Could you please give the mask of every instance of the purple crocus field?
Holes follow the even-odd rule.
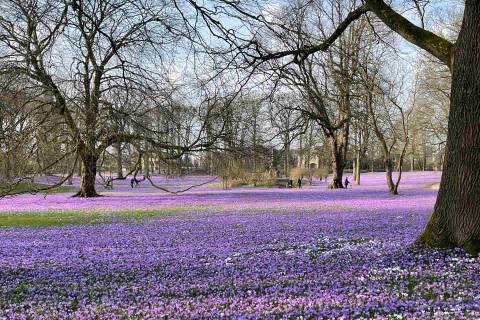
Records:
[[[219,190],[207,185],[176,197],[145,186],[132,191],[127,184],[119,185],[100,198],[90,199],[71,198],[70,194],[28,195],[0,200],[0,214],[78,210],[87,213],[133,210],[161,210],[171,207],[185,207],[179,214],[147,219],[140,222],[40,228],[3,228],[0,233],[0,318],[13,319],[147,319],[170,318],[234,318],[238,319],[277,318],[471,319],[480,318],[480,261],[459,250],[435,250],[416,247],[413,243],[424,227],[431,213],[437,192],[432,186],[440,180],[440,172],[406,172],[397,197],[387,194],[383,174],[363,174],[361,185],[348,190],[327,190],[324,181],[303,189],[247,189]],[[210,177],[195,177],[171,182],[172,186],[191,183]]]

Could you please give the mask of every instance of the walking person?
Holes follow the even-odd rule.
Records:
[[[298,184],[298,188],[301,189],[302,187],[302,181],[300,177],[297,182]]]
[[[348,190],[348,186],[350,183],[348,179],[348,177],[346,177],[344,182],[346,190],[347,188]]]

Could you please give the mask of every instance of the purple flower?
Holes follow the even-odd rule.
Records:
[[[436,191],[423,187],[439,181],[440,173],[406,173],[400,197],[387,194],[383,174],[364,174],[361,186],[353,186],[352,190],[327,190],[324,185],[301,189],[236,189],[227,191],[204,188],[176,196],[155,192],[138,192],[120,195],[111,192],[107,197],[92,199],[71,198],[67,195],[37,196],[23,196],[0,201],[1,211],[36,211],[62,210],[109,211],[134,209],[140,207],[152,210],[174,206],[185,206],[185,211],[177,215],[146,220],[141,223],[117,223],[87,226],[70,226],[47,228],[0,228],[0,318],[15,319],[73,318],[78,319],[107,318],[231,318],[235,319],[278,318],[408,318],[415,319],[448,318],[463,319],[480,317],[480,266],[478,258],[472,258],[460,250],[433,250],[416,247],[412,244],[427,222],[436,198]]]

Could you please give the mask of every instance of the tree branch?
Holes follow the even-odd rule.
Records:
[[[349,13],[345,19],[338,26],[331,35],[327,38],[321,43],[316,45],[303,47],[303,48],[292,50],[288,50],[276,52],[260,56],[259,59],[264,61],[276,59],[291,55],[293,55],[297,58],[294,60],[302,60],[309,55],[316,52],[321,51],[326,51],[348,27],[352,23],[370,10],[368,6],[365,4],[360,7]]]
[[[394,10],[382,0],[366,0],[369,9],[384,23],[392,30],[397,33],[409,42],[427,51],[447,65],[451,69],[453,62],[455,45],[449,41],[427,30],[416,26]]]
[[[352,23],[366,13],[371,11],[384,23],[392,30],[409,42],[425,50],[447,65],[451,69],[454,57],[455,44],[429,31],[415,25],[394,10],[382,0],[365,0],[365,4],[350,12],[329,37],[319,44],[296,49],[281,51],[265,54],[260,54],[256,59],[263,61],[278,59],[288,56],[293,55],[296,62],[301,61],[311,54],[320,51],[326,51],[341,35],[348,27]]]

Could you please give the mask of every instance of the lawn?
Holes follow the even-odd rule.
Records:
[[[427,222],[435,201],[437,191],[429,186],[439,181],[440,173],[407,173],[400,196],[391,196],[385,190],[383,174],[365,174],[361,185],[348,190],[327,190],[324,183],[302,189],[251,189],[217,190],[206,187],[176,196],[144,189],[131,192],[126,188],[105,192],[105,197],[90,199],[71,198],[70,194],[28,195],[0,200],[0,318],[14,319],[39,318],[109,319],[206,318],[327,318],[457,319],[480,317],[480,261],[459,250],[433,250],[416,247],[413,243]]]
[[[122,222],[127,222],[141,223],[148,219],[189,211],[184,207],[168,207],[155,210],[132,210],[110,211],[80,210],[61,211],[39,212],[25,211],[27,212],[12,212],[0,214],[0,228],[19,227],[35,228],[36,227],[47,227],[73,225],[85,225],[106,224]]]
[[[17,183],[12,186],[10,185],[0,185],[0,194],[5,195],[10,195],[20,193],[29,193],[34,194],[38,193],[43,194],[52,194],[72,192],[76,189],[70,186],[61,186],[49,188],[49,184],[35,183]]]

